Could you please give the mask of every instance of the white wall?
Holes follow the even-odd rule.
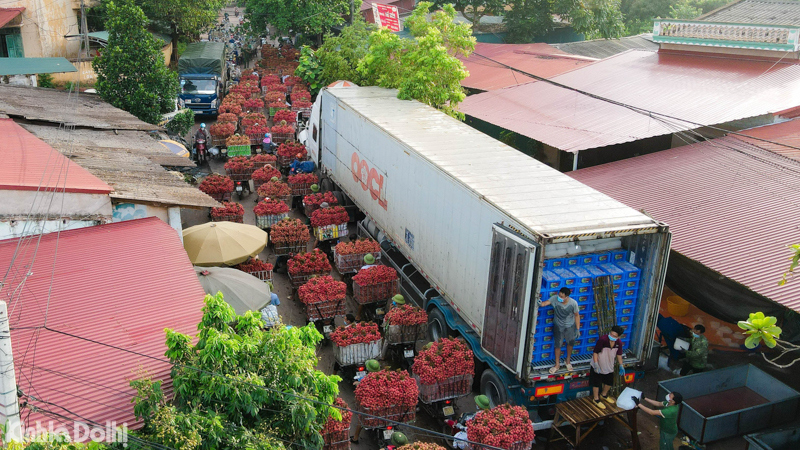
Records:
[[[23,219],[27,220],[29,214],[50,218],[55,217],[83,218],[83,216],[90,216],[110,220],[112,215],[111,198],[106,194],[66,193],[58,193],[28,190],[0,190],[1,201],[0,202],[0,218],[6,220]]]
[[[97,225],[101,223],[100,221],[88,220],[72,220],[66,219],[44,221],[8,220],[0,220],[0,240],[16,238],[39,234],[43,232],[47,233],[77,229]]]
[[[113,206],[113,222],[117,222],[148,217],[156,217],[173,227],[182,238],[182,229],[180,211],[180,207],[171,207],[157,206],[128,202],[115,203]]]

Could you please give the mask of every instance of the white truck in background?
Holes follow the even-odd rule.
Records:
[[[358,226],[381,242],[384,262],[395,267],[401,275],[403,293],[428,311],[430,339],[460,334],[472,348],[476,359],[476,385],[495,405],[508,401],[528,407],[534,417],[540,407],[588,394],[589,357],[573,357],[573,371],[548,372],[554,361],[533,361],[539,307],[536,301],[545,287],[542,282],[546,257],[619,247],[626,250],[629,260],[641,268],[634,330],[623,360],[630,369],[643,363],[650,353],[666,270],[670,234],[667,226],[422,103],[397,99],[395,90],[372,87],[323,88],[314,103],[307,129],[301,136],[327,185],[334,190],[341,190],[366,217]]]

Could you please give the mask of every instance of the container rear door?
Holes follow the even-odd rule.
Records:
[[[528,323],[527,318],[529,310],[537,244],[522,237],[500,225],[494,225],[491,254],[482,340],[481,344],[484,350],[512,372],[521,373],[524,357],[524,346]]]

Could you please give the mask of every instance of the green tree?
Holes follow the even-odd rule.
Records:
[[[702,10],[698,8],[693,5],[694,2],[690,0],[682,0],[675,4],[670,7],[668,18],[689,20],[694,19],[702,14]]]
[[[551,31],[555,26],[554,17],[558,16],[561,20],[569,23],[575,32],[585,34],[587,39],[620,37],[624,30],[623,19],[618,0],[521,0],[514,3],[504,18],[508,33],[507,38],[508,42],[520,43],[531,42]]]
[[[295,71],[295,75],[300,77],[309,87],[311,94],[316,95],[323,86],[324,86],[322,74],[323,69],[317,56],[315,51],[310,46],[302,46],[298,66]]]
[[[781,369],[787,368],[800,361],[800,357],[796,358],[785,364],[782,364],[778,362],[782,357],[790,353],[800,351],[800,346],[784,340],[779,339],[783,330],[777,326],[777,319],[773,316],[765,316],[762,312],[750,313],[748,320],[744,321],[739,321],[738,325],[743,331],[746,336],[745,345],[748,349],[754,349],[763,342],[768,348],[773,349],[777,348],[779,351],[778,355],[770,359],[762,352],[763,358],[769,363]]]
[[[291,35],[302,34],[306,36],[320,35],[329,31],[331,27],[344,23],[343,15],[349,14],[350,0],[246,0],[245,18],[249,21],[250,33],[261,34],[266,28],[267,24],[274,26],[282,33]],[[359,11],[361,0],[355,0],[355,11]]]
[[[624,17],[625,29],[625,35],[631,35],[652,32],[653,28],[653,21],[658,18],[693,19],[702,14],[707,13],[728,3],[730,0],[622,0],[620,8]]]
[[[126,110],[142,120],[154,124],[159,122],[162,114],[172,110],[179,87],[177,74],[169,70],[165,65],[160,43],[146,29],[147,19],[141,9],[133,4],[132,0],[121,0],[117,3],[108,2],[108,22],[109,44],[93,62],[93,68],[97,75],[96,87],[101,97],[116,107]]]
[[[338,410],[330,407],[338,393],[339,376],[329,376],[317,370],[316,344],[323,338],[313,326],[288,328],[283,326],[263,331],[261,316],[254,311],[238,316],[219,293],[215,296],[206,295],[197,343],[193,345],[191,337],[167,329],[167,355],[173,363],[172,375],[175,397],[172,405],[165,405],[158,384],[143,380],[132,383],[139,393],[134,400],[136,415],[145,420],[144,437],[175,448],[182,442],[193,443],[183,449],[282,449],[281,440],[293,442],[300,448],[321,448],[322,440],[319,432],[329,416],[341,417]]]
[[[172,57],[173,61],[178,59],[177,43],[179,38],[183,37],[196,40],[197,36],[216,23],[221,8],[228,3],[224,0],[141,0],[140,4],[143,11],[155,24],[163,26],[169,33],[172,39],[173,46]]]
[[[432,3],[421,1],[405,22],[414,39],[403,39],[385,29],[381,29],[371,34],[369,41],[369,51],[360,62],[358,69],[365,84],[398,89],[398,98],[417,100],[437,108],[454,117],[463,118],[463,114],[457,111],[457,105],[466,97],[460,83],[468,74],[458,56],[468,56],[474,49],[475,41],[468,24],[454,24],[456,12],[452,5],[448,5],[428,16]]]
[[[351,25],[346,26],[338,36],[330,35],[326,36],[323,44],[315,53],[322,68],[321,79],[322,84],[326,85],[338,80],[348,80],[360,85],[365,83],[364,77],[358,70],[358,65],[369,51],[369,37],[378,29],[372,24],[367,24],[359,14]]]
[[[457,0],[453,1],[443,0],[438,0],[434,2],[434,7],[440,8],[446,4],[452,4],[456,11],[460,12],[465,18],[471,22],[473,29],[478,26],[482,17],[488,14],[495,14],[502,13],[505,6],[505,2],[501,0]]]

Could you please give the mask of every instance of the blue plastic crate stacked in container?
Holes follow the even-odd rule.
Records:
[[[627,329],[622,339],[625,346],[629,346],[631,333],[634,322],[641,270],[627,261],[628,255],[627,250],[612,250],[558,258],[545,259],[542,280],[542,301],[546,301],[557,294],[560,288],[567,287],[572,291],[571,297],[578,302],[581,318],[581,335],[572,353],[579,355],[592,353],[599,334],[599,329],[593,291],[593,278],[607,275],[611,277],[617,312],[617,323]],[[553,326],[553,306],[540,307],[534,339],[533,363],[554,360]]]

